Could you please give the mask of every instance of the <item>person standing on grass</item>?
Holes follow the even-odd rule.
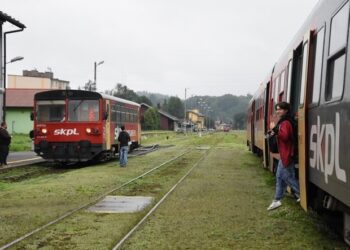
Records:
[[[276,133],[277,137],[278,151],[280,155],[280,161],[279,159],[276,175],[276,191],[274,199],[270,205],[267,210],[271,210],[279,207],[282,205],[281,200],[283,198],[287,185],[291,187],[295,194],[297,201],[300,201],[300,193],[298,180],[295,177],[295,164],[292,158],[295,158],[294,151],[294,142],[297,135],[294,135],[292,120],[290,113],[291,108],[289,103],[281,102],[275,105],[277,115],[279,120],[276,126],[273,122],[270,125],[272,135]]]
[[[0,128],[0,165],[7,165],[7,159],[9,152],[9,146],[11,142],[11,137],[9,134],[7,130],[7,126],[6,122],[2,122]]]
[[[121,126],[121,130],[122,130],[119,134],[118,138],[119,146],[119,157],[120,167],[126,167],[127,163],[128,149],[129,149],[130,135],[125,130],[125,126]]]

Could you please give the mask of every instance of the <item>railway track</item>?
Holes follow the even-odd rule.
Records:
[[[126,235],[113,247],[113,250],[115,250],[120,249],[123,245],[132,235],[147,219],[149,216],[153,214],[156,210],[166,199],[179,185],[179,184],[183,182],[184,178],[185,180],[189,175],[199,164],[201,162],[205,159],[208,154],[209,153],[205,154],[182,176],[176,183],[150,210]],[[210,149],[211,148],[207,149],[210,150]]]
[[[36,177],[43,175],[55,174],[64,172],[84,166],[90,165],[90,162],[84,163],[79,163],[71,164],[61,167],[59,163],[45,162],[38,162],[40,163],[35,163],[27,165],[21,165],[11,166],[4,168],[0,168],[0,181],[11,182],[16,182],[31,178]],[[154,145],[147,146],[134,149],[129,155],[130,159],[131,158],[144,155],[156,151],[161,147],[157,144]],[[21,167],[23,171],[18,171]],[[116,160],[114,159],[108,161]]]
[[[158,165],[136,177],[131,179],[120,185],[102,194],[94,200],[69,211],[57,218],[19,237],[10,242],[5,245],[0,247],[0,250],[8,249],[8,248],[13,246],[26,239],[47,228],[52,225],[53,225],[78,212],[96,203],[101,200],[106,196],[121,189],[134,182],[148,175],[164,166],[173,162],[182,157],[192,151],[190,150],[187,151],[176,156]],[[158,206],[160,205],[155,205]]]

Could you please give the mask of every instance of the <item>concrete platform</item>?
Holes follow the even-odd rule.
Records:
[[[103,200],[94,205],[89,208],[88,207],[88,211],[98,213],[132,213],[140,211],[147,207],[153,201],[153,197],[133,196],[106,196]]]

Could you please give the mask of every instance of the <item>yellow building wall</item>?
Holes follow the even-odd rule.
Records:
[[[12,88],[41,89],[50,89],[51,87],[51,79],[46,78],[30,77],[19,76],[9,75],[8,77],[8,81],[7,88]]]

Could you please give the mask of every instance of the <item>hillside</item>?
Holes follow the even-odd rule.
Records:
[[[252,97],[251,95],[241,96],[236,96],[231,94],[227,94],[222,96],[197,96],[191,97],[186,100],[186,109],[199,109],[204,115],[208,115],[214,120],[219,120],[225,123],[232,123],[236,114],[242,113],[246,113],[249,101]],[[170,97],[166,95],[155,93],[144,92],[137,92],[138,95],[143,95],[149,98],[152,102],[153,106],[157,107],[163,105],[165,100],[168,101]],[[210,108],[204,108],[209,106]],[[208,112],[208,109],[212,110]]]

